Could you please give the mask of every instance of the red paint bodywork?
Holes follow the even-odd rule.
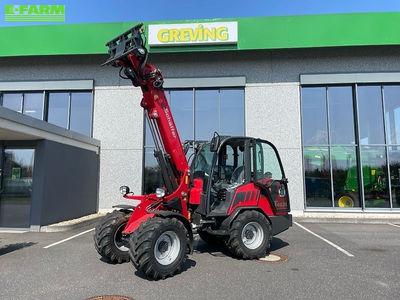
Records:
[[[266,215],[274,215],[274,212],[268,200],[261,192],[260,188],[253,183],[249,183],[249,184],[239,187],[236,191],[229,210],[228,212],[229,216],[235,209],[242,207],[252,207],[250,206],[258,207],[262,209]],[[244,193],[244,198],[242,202],[235,203],[235,199],[239,193]]]
[[[189,197],[189,203],[192,204],[196,205],[200,204],[202,189],[203,191],[203,182],[201,179],[197,178],[193,179],[193,186],[190,190]]]

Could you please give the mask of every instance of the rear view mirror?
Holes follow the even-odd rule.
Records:
[[[210,151],[212,152],[216,152],[218,149],[220,142],[220,137],[218,133],[216,132],[214,132],[214,135],[212,139],[211,138],[210,147]]]

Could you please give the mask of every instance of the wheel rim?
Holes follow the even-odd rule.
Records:
[[[264,232],[260,224],[256,222],[250,222],[243,227],[242,233],[241,235],[243,243],[248,249],[255,249],[261,246],[262,243],[264,238]]]
[[[126,248],[126,243],[122,237],[122,232],[124,229],[126,225],[126,223],[122,223],[115,232],[114,237],[114,245],[121,251],[126,252],[130,249],[127,247]]]
[[[159,263],[162,265],[169,265],[175,261],[179,254],[181,245],[180,240],[178,236],[175,232],[171,231],[167,231],[160,235],[160,236],[157,240],[154,247],[154,254],[157,261]]]
[[[345,196],[341,196],[338,200],[338,203],[339,207],[354,207],[354,202],[352,198],[346,195],[343,195]]]

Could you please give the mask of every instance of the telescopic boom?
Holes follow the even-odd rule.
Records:
[[[163,76],[161,72],[152,65],[147,64],[147,58],[148,52],[144,44],[143,35],[142,22],[134,27],[115,38],[106,44],[109,48],[109,59],[103,64],[110,64],[116,67],[121,67],[120,76],[126,79],[130,79],[133,85],[141,87],[143,94],[143,98],[140,105],[144,108],[146,117],[155,145],[155,150],[154,154],[160,166],[163,180],[168,194],[172,194],[181,184],[184,179],[184,174],[188,172],[189,168],[182,145],[170,108],[163,89]]]

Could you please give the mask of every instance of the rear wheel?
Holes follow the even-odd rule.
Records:
[[[228,248],[230,249],[234,256],[244,259],[251,259],[263,257],[270,246],[270,241],[272,238],[270,223],[264,215],[256,211],[245,211],[238,216],[232,223],[230,231],[230,236],[228,242]]]
[[[127,242],[122,238],[122,233],[132,213],[126,213],[118,210],[114,210],[113,212],[106,214],[101,221],[101,223],[97,225],[95,229],[94,240],[95,247],[98,253],[104,258],[109,261],[113,263],[121,263],[129,261],[129,251]]]
[[[129,251],[131,260],[134,266],[148,277],[155,279],[163,279],[180,271],[187,258],[187,231],[182,222],[175,218],[164,218],[156,217],[147,220],[140,225],[131,235],[129,241],[130,246]]]

